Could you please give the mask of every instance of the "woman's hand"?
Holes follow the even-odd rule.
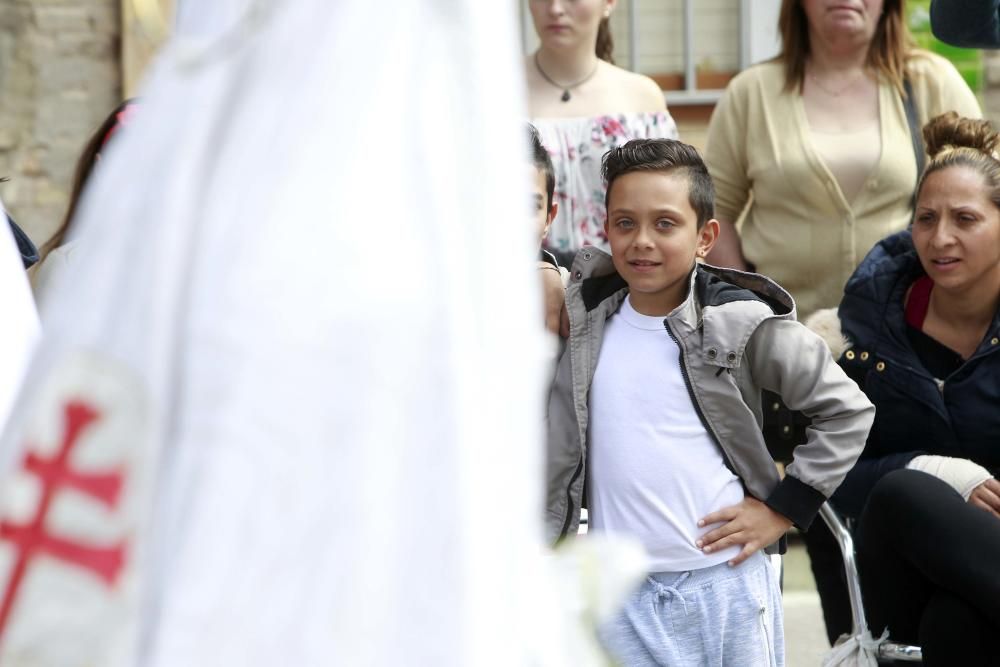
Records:
[[[741,503],[713,512],[698,522],[699,528],[715,523],[724,522],[724,525],[709,532],[696,542],[696,546],[706,553],[711,553],[735,545],[743,545],[742,551],[728,563],[734,566],[743,562],[755,552],[777,541],[792,525],[792,520],[776,512],[756,498],[746,497]]]
[[[996,479],[989,479],[984,482],[975,488],[969,498],[969,504],[980,508],[990,513],[1000,519],[1000,482]]]

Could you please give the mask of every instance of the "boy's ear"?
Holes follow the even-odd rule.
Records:
[[[558,203],[553,203],[548,212],[544,229],[542,233],[542,239],[546,238],[553,222],[558,212]]]
[[[699,231],[699,234],[696,253],[698,257],[703,259],[710,253],[720,234],[720,227],[719,222],[715,219],[709,219],[702,227]]]

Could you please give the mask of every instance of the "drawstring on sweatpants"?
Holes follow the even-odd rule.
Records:
[[[691,574],[690,570],[682,573],[672,585],[667,585],[663,584],[652,577],[647,577],[655,592],[657,598],[664,601],[668,600],[672,597],[678,600],[682,603],[685,614],[687,614],[687,608],[685,599],[678,589],[678,588]]]

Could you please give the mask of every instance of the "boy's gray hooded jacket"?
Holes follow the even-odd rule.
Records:
[[[834,492],[863,449],[875,409],[855,384],[836,364],[823,340],[796,322],[794,302],[788,293],[764,276],[701,265],[691,272],[687,299],[664,319],[665,333],[675,339],[681,350],[681,369],[693,403],[710,436],[719,444],[728,467],[741,479],[747,491],[802,528],[807,528],[824,501]],[[628,291],[607,253],[587,247],[576,256],[566,297],[571,334],[560,358],[549,398],[547,421],[548,439],[546,531],[552,542],[576,533],[587,474],[588,399],[607,320],[617,311]],[[782,481],[762,437],[761,390],[775,391],[792,410],[800,410],[813,419],[806,443],[798,447]]]

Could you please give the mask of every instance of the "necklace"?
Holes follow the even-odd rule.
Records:
[[[860,78],[857,76],[852,76],[846,85],[842,85],[839,89],[833,90],[825,86],[811,71],[808,76],[816,86],[829,95],[835,97],[839,97],[850,88],[855,85]],[[862,78],[864,75],[862,72]]]
[[[534,56],[534,62],[539,73],[543,79],[556,88],[561,89],[563,92],[560,98],[563,103],[570,101],[571,97],[571,90],[581,85],[591,79],[596,73],[600,63],[599,59],[595,64],[594,67],[584,78],[565,86],[558,83],[548,76],[542,68],[539,61],[537,51]]]

